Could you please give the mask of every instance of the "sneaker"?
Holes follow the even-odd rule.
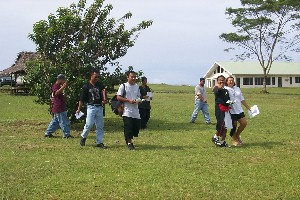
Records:
[[[230,147],[226,142],[225,140],[223,143],[219,143],[221,144],[217,146],[221,147]]]
[[[218,138],[212,137],[212,142],[215,144],[219,142],[219,138],[217,137]]]
[[[81,146],[85,146],[85,144],[86,138],[81,137],[80,144]]]
[[[66,135],[68,136],[64,136],[63,138],[70,139],[71,138],[75,138],[71,135]]]
[[[48,134],[44,134],[46,135],[43,137],[50,138],[55,137],[51,134],[52,133]]]
[[[196,122],[194,121],[190,121],[191,124],[194,124]]]
[[[129,150],[135,150],[135,148],[133,144],[134,143],[128,143],[127,145]]]
[[[104,149],[108,148],[102,143],[98,144],[95,146],[102,149]]]

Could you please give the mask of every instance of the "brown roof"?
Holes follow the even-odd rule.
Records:
[[[15,62],[12,66],[0,72],[2,75],[6,75],[18,72],[25,72],[25,65],[27,61],[29,61],[33,60],[37,57],[37,53],[35,52],[28,52],[24,51],[19,53]]]

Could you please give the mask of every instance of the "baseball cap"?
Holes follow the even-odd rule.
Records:
[[[66,78],[64,74],[60,74],[57,76],[57,80],[65,80]]]

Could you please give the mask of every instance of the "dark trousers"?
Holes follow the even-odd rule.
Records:
[[[132,137],[138,137],[139,132],[140,128],[140,119],[133,118],[129,117],[123,116],[124,128],[124,137],[126,141],[132,139],[134,138]]]
[[[220,110],[219,106],[217,104],[215,107],[215,114],[217,122],[216,126],[216,130],[219,134],[219,136],[221,136],[225,129],[225,124],[224,120],[225,116],[225,112]]]
[[[139,111],[141,119],[141,128],[143,129],[147,127],[147,124],[150,118],[150,109],[139,108]]]

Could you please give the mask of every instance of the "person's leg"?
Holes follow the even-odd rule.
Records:
[[[48,126],[48,127],[45,133],[45,137],[50,136],[52,136],[52,132],[53,133],[58,129],[59,125],[57,114],[54,114],[52,119]]]
[[[133,122],[132,125],[133,136],[136,137],[138,137],[139,131],[141,127],[141,120],[139,119],[133,118],[132,121]]]
[[[133,127],[132,118],[124,116],[123,115],[124,129],[124,137],[126,144],[131,143],[132,143],[133,135],[133,130],[132,132]]]
[[[211,122],[208,108],[208,104],[206,103],[202,103],[202,110],[204,117],[206,123],[209,124]]]
[[[150,113],[151,109],[146,109],[146,126],[150,118]]]
[[[95,122],[95,115],[96,109],[95,111],[95,106],[92,106],[88,105],[87,108],[87,112],[86,121],[83,131],[81,135],[82,138],[87,138],[88,134],[89,134],[90,130],[93,126]]]
[[[236,132],[236,137],[239,142],[242,143],[242,141],[240,137],[240,135],[247,125],[247,121],[245,117],[242,118],[237,121],[239,122],[239,126]]]
[[[59,124],[63,133],[63,136],[66,137],[70,137],[70,122],[67,116],[67,112],[66,111],[64,112],[58,113],[58,116]]]
[[[140,108],[139,111],[141,119],[141,128],[144,129],[146,128],[146,109]]]
[[[234,119],[232,123],[233,127],[230,132],[230,136],[232,137],[233,145],[235,146],[239,146],[239,142],[236,134],[237,121],[235,120]]]
[[[201,101],[199,100],[195,100],[195,105],[194,110],[191,117],[190,122],[190,123],[194,123],[198,115],[199,111],[201,107]]]
[[[96,108],[95,118],[96,130],[96,143],[97,145],[103,143],[104,129],[104,122],[103,113],[103,109],[101,106]]]

